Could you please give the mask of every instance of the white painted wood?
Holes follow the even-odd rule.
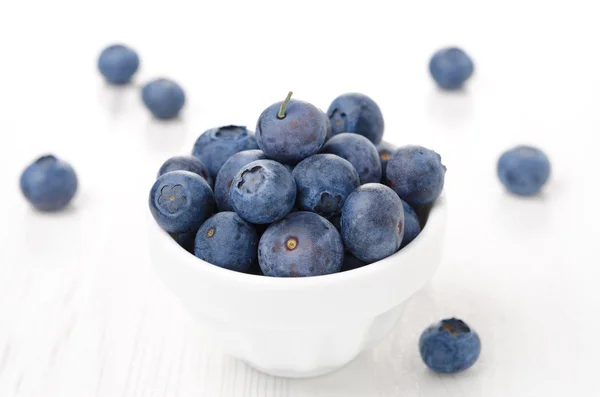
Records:
[[[0,396],[73,397],[204,396],[208,397],[453,396],[473,397],[598,395],[597,369],[600,295],[597,247],[599,212],[596,150],[599,125],[597,90],[600,59],[595,49],[600,32],[595,5],[589,2],[543,3],[507,0],[495,7],[480,1],[390,3],[386,2],[163,2],[157,8],[148,2],[104,2],[5,2],[0,5],[1,90],[0,99],[0,288]],[[445,261],[432,283],[409,303],[400,327],[387,341],[330,377],[295,381],[268,377],[222,355],[199,337],[189,316],[155,276],[149,263],[145,225],[147,192],[162,161],[172,155],[189,152],[198,133],[217,124],[238,123],[253,126],[263,108],[283,97],[289,89],[324,109],[335,95],[351,90],[364,91],[380,103],[386,119],[386,138],[395,144],[420,143],[440,152],[448,169],[446,189],[450,207]],[[164,74],[180,81],[190,96],[183,120],[173,123],[154,123],[142,108],[135,88],[112,89],[102,84],[93,65],[102,45],[121,40],[138,48],[143,61],[137,83]],[[450,377],[434,376],[423,367],[416,349],[419,334],[429,323],[453,314],[462,318],[480,332],[484,347],[480,361],[466,373]],[[30,160],[50,150],[72,162],[80,177],[80,192],[69,212],[55,215],[36,214],[27,206],[16,187],[20,172]],[[504,148],[522,141],[541,145],[553,161],[553,179],[542,197],[520,201],[505,194],[495,177],[495,159]],[[437,47],[456,42],[473,55],[478,70],[466,93],[450,96],[436,91],[426,73],[427,58]]]

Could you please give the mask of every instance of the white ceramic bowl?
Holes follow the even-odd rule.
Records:
[[[224,353],[244,361],[262,372],[282,377],[307,377],[321,375],[338,369],[351,361],[360,353],[385,337],[399,320],[406,302],[416,292],[423,287],[434,274],[441,260],[446,218],[446,201],[442,196],[432,208],[424,230],[413,242],[397,253],[383,260],[361,268],[331,275],[303,278],[275,278],[239,273],[214,266],[195,257],[184,250],[150,218],[150,243],[153,262],[159,275],[197,321],[202,332],[206,332],[211,344],[218,343]]]

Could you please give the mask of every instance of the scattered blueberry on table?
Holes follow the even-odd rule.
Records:
[[[292,92],[289,93],[285,100],[274,104],[263,111],[258,120],[256,130],[256,139],[259,147],[269,158],[287,164],[295,164],[312,155],[317,153],[324,144],[327,134],[328,126],[325,114],[310,103],[291,99]]]
[[[203,223],[198,231],[195,239],[194,252],[195,256],[214,265],[224,268],[241,272],[248,270],[257,260],[258,235],[253,225],[243,219],[236,212],[228,212],[217,213]]]
[[[222,166],[217,175],[214,189],[215,197],[219,211],[233,211],[233,206],[231,205],[230,192],[231,187],[234,178],[242,167],[254,161],[265,159],[267,158],[261,150],[253,149],[255,150],[245,150],[237,153],[230,157]]]
[[[188,232],[196,230],[215,212],[216,207],[213,192],[205,179],[194,173],[187,171],[172,171],[160,176],[152,186],[149,197],[149,204],[152,215],[159,225],[167,232],[176,233]]]
[[[356,93],[349,93],[337,97],[330,105],[327,113],[330,120],[333,135],[349,132],[361,135],[369,139],[372,143],[377,144],[381,141],[384,130],[384,120],[379,106],[370,98],[364,94]]]
[[[346,248],[357,258],[366,262],[375,262],[393,254],[400,248],[404,233],[404,213],[401,200],[395,192],[387,186],[377,183],[370,183],[361,186],[353,192],[348,197],[342,210],[341,224],[342,236]]]
[[[340,235],[330,222],[319,215],[312,212],[299,211],[290,214],[282,220],[271,224],[261,237],[259,244],[258,256],[261,269],[266,276],[279,277],[301,277],[325,275],[339,272],[343,263],[344,249]]]
[[[329,153],[334,154],[343,158],[351,163],[358,173],[361,184],[376,182],[381,182],[381,163],[377,149],[373,143],[363,136],[353,133],[342,133],[334,136],[329,140],[325,144],[321,150],[321,153]]]
[[[242,168],[233,179],[230,191],[231,202],[234,209],[241,217],[250,222],[260,224],[272,223],[285,217],[293,208],[296,198],[296,185],[293,177],[289,170],[281,164],[272,160],[258,160],[248,164]]]
[[[184,171],[189,171],[194,173],[200,176],[206,180],[210,186],[213,186],[213,180],[206,166],[198,159],[192,156],[174,156],[167,160],[160,168],[158,173],[158,177],[168,172],[181,170]]]
[[[349,194],[360,185],[359,175],[351,164],[343,158],[330,154],[318,154],[305,159],[296,166],[293,173],[297,188],[297,206],[302,211],[311,211],[326,217],[330,217],[340,213],[345,201]]]
[[[398,195],[402,199],[412,206],[426,205],[433,202],[438,198],[442,191],[444,184],[446,168],[441,162],[441,156],[437,153],[421,146],[409,145],[397,149],[391,156],[387,164],[386,175],[387,173],[387,185],[391,187]]]
[[[537,194],[548,180],[550,175],[551,169],[550,161],[544,153],[539,149],[535,147],[524,145],[520,145],[506,151],[500,156],[497,166],[497,173],[500,180],[509,192],[517,195],[526,196]]]
[[[228,125],[210,129],[201,134],[196,141],[192,151],[192,155],[200,159],[208,168],[212,177],[216,178],[221,168],[230,157],[239,152],[247,150],[258,149],[258,146],[254,134],[244,126]]]
[[[116,44],[106,47],[100,54],[97,65],[100,72],[109,84],[122,85],[129,83],[133,76],[137,71],[139,67],[139,57],[133,49],[121,44]]]
[[[422,334],[419,341],[419,349],[422,358],[427,367],[435,372],[445,374],[453,374],[464,371],[469,368],[476,362],[479,357],[481,349],[481,343],[478,334],[465,323],[461,320],[454,318],[445,319],[427,328]]]
[[[145,84],[142,89],[142,100],[144,104],[154,117],[158,119],[165,120],[176,118],[179,114],[185,103],[185,93],[178,83],[172,80],[164,78],[158,78]]]
[[[429,71],[434,80],[440,88],[447,90],[455,90],[460,89],[473,73],[474,69],[473,63],[469,56],[461,49],[454,47],[450,47],[441,49],[434,54],[431,59],[429,65]]]
[[[20,187],[23,194],[28,201],[37,209],[43,211],[57,211],[62,209],[70,203],[77,190],[78,184],[78,180],[75,172],[71,165],[53,155],[49,154],[37,159],[24,170],[20,178]]]

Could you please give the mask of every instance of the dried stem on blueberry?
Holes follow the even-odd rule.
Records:
[[[278,119],[283,119],[287,116],[286,115],[285,111],[288,104],[291,99],[291,96],[294,94],[292,93],[294,92],[290,91],[287,96],[286,98],[281,105],[279,112],[277,116]]]

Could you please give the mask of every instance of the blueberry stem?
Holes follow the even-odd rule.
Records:
[[[286,115],[285,111],[288,104],[291,99],[293,93],[291,90],[287,95],[286,99],[285,99],[281,105],[279,112],[277,116],[278,119],[283,119],[287,116]]]

